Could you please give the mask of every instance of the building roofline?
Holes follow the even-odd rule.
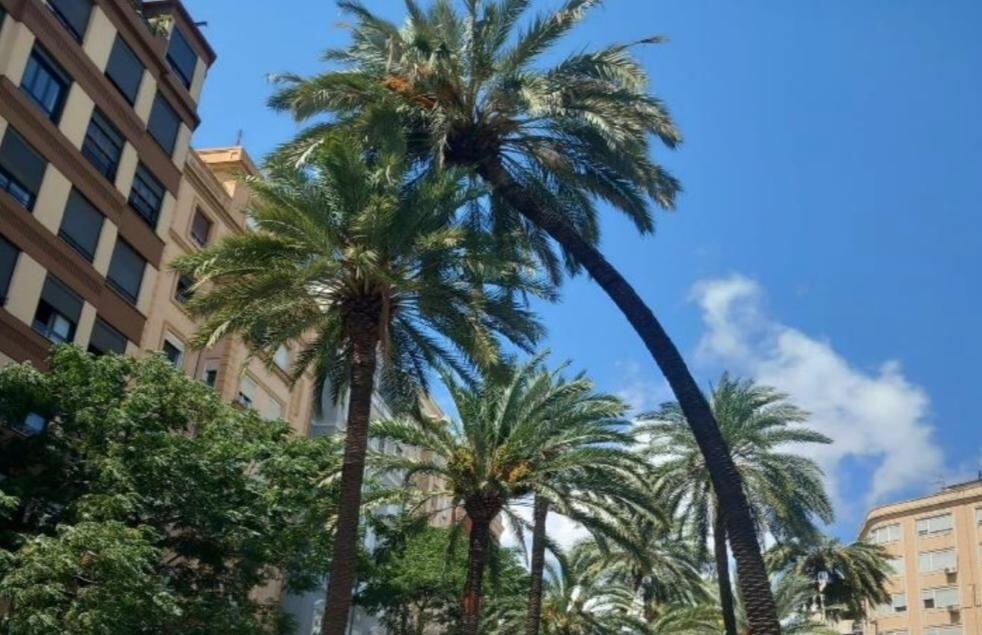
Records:
[[[860,537],[869,530],[872,525],[894,516],[904,516],[909,515],[915,510],[902,508],[913,503],[925,502],[949,495],[956,500],[959,492],[966,492],[978,488],[978,496],[982,497],[982,477],[971,480],[946,486],[939,491],[924,495],[883,504],[872,508],[866,515],[860,527],[859,535]],[[946,500],[938,500],[938,505],[947,506],[951,499]],[[923,505],[926,509],[932,505]]]

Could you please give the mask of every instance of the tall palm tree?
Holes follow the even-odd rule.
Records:
[[[757,526],[779,537],[813,534],[813,518],[832,521],[832,505],[825,491],[820,468],[810,459],[787,452],[787,444],[830,443],[830,439],[799,424],[807,420],[807,414],[786,400],[786,396],[772,388],[758,385],[752,381],[735,379],[724,373],[709,399],[722,433],[731,451]],[[706,463],[679,403],[666,403],[658,411],[642,415],[639,433],[650,437],[647,453],[659,462],[656,488],[670,507],[680,512],[680,529],[691,537],[700,551],[704,551],[710,532],[713,539],[715,563],[726,634],[736,635],[736,618],[729,572],[727,510],[718,491],[714,494]]]
[[[460,419],[451,421],[419,418],[373,422],[373,436],[432,450],[421,458],[386,455],[375,457],[380,471],[400,471],[408,482],[419,474],[435,475],[445,488],[422,493],[421,506],[431,499],[450,500],[451,508],[464,508],[469,531],[468,572],[462,599],[462,634],[476,635],[481,617],[482,579],[491,543],[491,524],[501,513],[517,528],[524,524],[514,507],[526,503],[537,492],[572,517],[596,526],[601,522],[590,515],[616,504],[634,507],[641,513],[649,506],[645,497],[637,499],[630,493],[619,493],[615,502],[599,501],[600,496],[611,492],[616,483],[627,484],[633,478],[630,469],[639,463],[623,449],[633,440],[626,423],[615,418],[624,408],[614,397],[592,393],[589,384],[582,376],[570,381],[558,381],[553,373],[542,371],[539,357],[522,366],[505,370],[502,376],[470,387],[448,378],[447,385]],[[575,502],[567,491],[556,486],[556,475],[565,471],[578,472],[577,484],[594,492],[594,498],[577,497]],[[615,466],[603,473],[610,483],[599,483],[599,465],[605,462]],[[557,407],[564,404],[575,410],[564,416],[557,416]]]
[[[296,378],[311,368],[322,381],[329,381],[335,400],[347,389],[349,398],[338,522],[326,604],[324,633],[342,633],[350,610],[372,392],[378,389],[394,403],[412,405],[418,390],[426,386],[426,370],[437,363],[468,378],[474,368],[488,368],[498,362],[500,335],[527,349],[540,336],[540,327],[518,300],[521,292],[541,290],[523,263],[504,260],[477,242],[483,239],[452,219],[468,196],[452,173],[420,177],[409,172],[394,140],[390,151],[366,154],[352,138],[338,138],[320,146],[304,169],[280,169],[268,178],[248,181],[256,196],[250,213],[257,231],[227,238],[212,247],[180,258],[174,268],[197,279],[199,290],[187,307],[204,320],[194,342],[204,347],[231,333],[243,336],[261,355],[269,358],[282,343],[297,342],[302,348],[291,371]]]
[[[885,586],[890,573],[889,555],[882,546],[859,541],[844,545],[834,538],[822,536],[815,540],[800,540],[782,543],[771,548],[765,555],[765,560],[774,570],[793,574],[811,582],[812,588],[812,605],[829,619],[862,619],[866,613],[866,607],[879,605],[888,602],[890,598]]]
[[[416,157],[428,167],[463,166],[492,189],[492,205],[475,208],[476,223],[497,230],[522,229],[557,283],[563,260],[571,271],[585,269],[622,311],[665,375],[694,432],[723,506],[744,593],[756,633],[777,633],[779,628],[753,522],[737,471],[707,403],[677,349],[653,313],[621,273],[598,250],[597,200],[625,213],[643,234],[654,229],[650,205],[673,208],[680,183],[649,156],[653,142],[673,149],[682,139],[663,103],[649,93],[646,72],[630,52],[631,46],[659,42],[657,37],[575,53],[550,66],[540,63],[544,53],[558,44],[599,0],[566,0],[556,12],[534,18],[520,32],[517,27],[531,0],[463,0],[462,12],[449,0],[434,0],[428,11],[406,0],[408,18],[403,29],[374,14],[356,0],[340,0],[339,7],[353,16],[351,45],[324,54],[336,67],[311,77],[284,74],[270,104],[306,122],[326,113],[328,121],[317,121],[279,151],[280,159],[299,160],[326,134],[340,127],[370,128],[395,119],[409,134]]]

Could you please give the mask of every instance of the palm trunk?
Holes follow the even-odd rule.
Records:
[[[351,608],[358,548],[358,532],[362,490],[368,439],[368,431],[377,358],[376,351],[379,339],[379,310],[370,307],[363,312],[352,313],[347,320],[348,331],[352,346],[352,358],[350,374],[350,391],[340,491],[337,526],[321,631],[321,635],[344,635]]]
[[[725,519],[717,499],[714,511],[714,521],[713,530],[714,550],[721,607],[726,635],[737,635],[737,629],[733,594],[730,576],[726,537]]]
[[[706,462],[714,489],[722,504],[727,527],[727,534],[736,560],[740,587],[751,631],[756,635],[779,635],[780,627],[768,578],[741,479],[707,402],[677,349],[650,309],[626,280],[606,259],[598,249],[583,238],[565,219],[539,206],[533,195],[512,178],[496,156],[490,156],[477,166],[478,173],[494,190],[532,223],[546,232],[583,266],[620,309],[638,334],[662,371],[683,411]]]
[[[545,553],[546,523],[549,507],[549,501],[536,494],[533,505],[533,527],[530,568],[530,584],[529,601],[526,622],[526,635],[538,635],[540,626],[541,616]]]
[[[472,516],[470,529],[468,567],[461,608],[461,635],[478,635],[481,610],[483,571],[487,560],[490,547],[490,519],[482,516],[476,518]]]

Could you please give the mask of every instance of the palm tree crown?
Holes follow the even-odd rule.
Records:
[[[482,239],[453,219],[457,209],[476,193],[463,190],[452,174],[410,178],[397,154],[366,157],[351,140],[340,138],[321,145],[304,170],[287,169],[247,182],[256,195],[249,214],[256,231],[228,238],[207,249],[184,256],[173,267],[196,278],[199,289],[187,307],[205,320],[196,337],[197,345],[210,345],[227,334],[241,334],[262,355],[270,357],[282,342],[303,343],[292,370],[295,376],[313,368],[320,380],[329,380],[335,399],[348,385],[353,335],[367,325],[378,324],[380,379],[387,396],[412,397],[426,382],[426,370],[438,364],[471,378],[473,368],[488,368],[498,361],[500,335],[526,349],[541,335],[541,327],[521,302],[521,292],[547,293],[522,264],[500,259],[477,243]]]

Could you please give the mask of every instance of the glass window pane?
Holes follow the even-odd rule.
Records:
[[[5,303],[10,283],[16,264],[19,252],[13,245],[0,235],[0,307]]]
[[[110,353],[125,354],[126,346],[127,341],[125,336],[100,318],[95,321],[89,345],[88,352],[95,354],[105,354]]]
[[[91,12],[92,6],[91,0],[48,0],[49,5],[56,16],[63,25],[77,40],[81,41],[85,33]]]
[[[129,46],[117,34],[107,65],[105,74],[129,102],[131,104],[135,103],[143,77],[144,67],[137,56]]]
[[[147,128],[149,133],[169,156],[173,154],[177,138],[180,122],[177,114],[167,101],[158,93],[154,102]]]
[[[51,120],[57,123],[60,117],[71,81],[66,72],[39,46],[35,45],[22,78],[21,88],[46,115]]]
[[[198,58],[194,51],[180,30],[175,26],[171,31],[169,48],[167,54],[167,60],[186,88],[190,88]]]
[[[205,246],[208,241],[212,225],[211,221],[200,209],[196,209],[193,219],[190,233],[193,240],[200,246]]]
[[[116,173],[123,149],[124,140],[121,134],[99,111],[95,111],[89,124],[83,144],[82,152],[94,167],[110,181],[115,181]]]
[[[156,228],[164,195],[164,189],[162,185],[147,169],[143,164],[139,163],[129,197],[129,204],[152,228]]]
[[[6,132],[0,145],[0,189],[4,189],[28,209],[32,209],[41,185],[47,165],[47,163],[35,149],[30,146],[27,142],[18,132],[8,125]]]
[[[103,215],[86,199],[77,190],[72,189],[64,213],[59,235],[89,261],[93,259],[98,242],[103,222]]]
[[[74,339],[75,330],[82,310],[82,300],[72,291],[62,283],[49,274],[45,281],[32,327],[54,343],[69,342]]]
[[[113,253],[107,278],[111,286],[132,303],[136,302],[139,296],[145,265],[145,261],[125,242],[118,240]]]

